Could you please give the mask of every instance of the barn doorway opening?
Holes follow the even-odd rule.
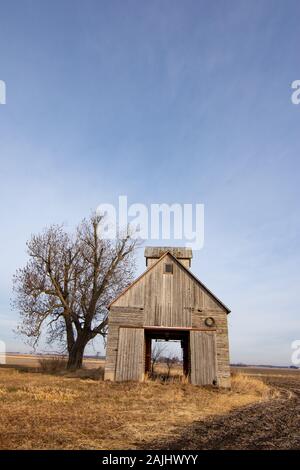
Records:
[[[153,379],[158,379],[162,381],[182,381],[189,377],[190,373],[189,344],[189,332],[180,330],[171,330],[163,328],[159,328],[155,329],[145,329],[145,372],[147,376]]]

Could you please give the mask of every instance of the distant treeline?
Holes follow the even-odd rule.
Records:
[[[293,365],[287,366],[270,365],[258,364],[251,364],[237,363],[233,363],[229,365],[232,367],[245,367],[252,368],[270,368],[279,369],[277,368],[284,369],[300,369],[299,367]]]

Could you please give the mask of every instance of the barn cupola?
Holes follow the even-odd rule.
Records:
[[[146,265],[149,269],[157,260],[167,252],[169,252],[181,262],[185,267],[190,268],[191,266],[192,252],[192,248],[180,247],[146,247],[144,253],[146,260]]]

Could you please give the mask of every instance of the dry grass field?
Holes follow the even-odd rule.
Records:
[[[5,358],[7,365],[12,365],[30,367],[35,368],[40,366],[40,359],[52,359],[54,355],[46,355],[22,354],[18,354],[8,353]],[[90,369],[99,367],[104,365],[105,360],[94,358],[84,358],[84,367]]]
[[[238,408],[251,404],[269,400],[273,394],[270,387],[259,379],[240,374],[233,375],[232,391],[219,391],[215,389],[203,388],[181,383],[163,383],[156,381],[150,381],[143,383],[111,383],[93,379],[88,377],[101,377],[101,373],[95,374],[91,371],[78,374],[57,375],[33,372],[25,372],[12,367],[1,367],[0,372],[0,449],[132,449],[144,447],[154,441],[159,442],[175,436],[180,436],[185,427],[197,421],[228,413]]]

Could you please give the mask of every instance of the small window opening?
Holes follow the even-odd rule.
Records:
[[[173,274],[173,264],[165,264],[164,267],[164,273]]]

